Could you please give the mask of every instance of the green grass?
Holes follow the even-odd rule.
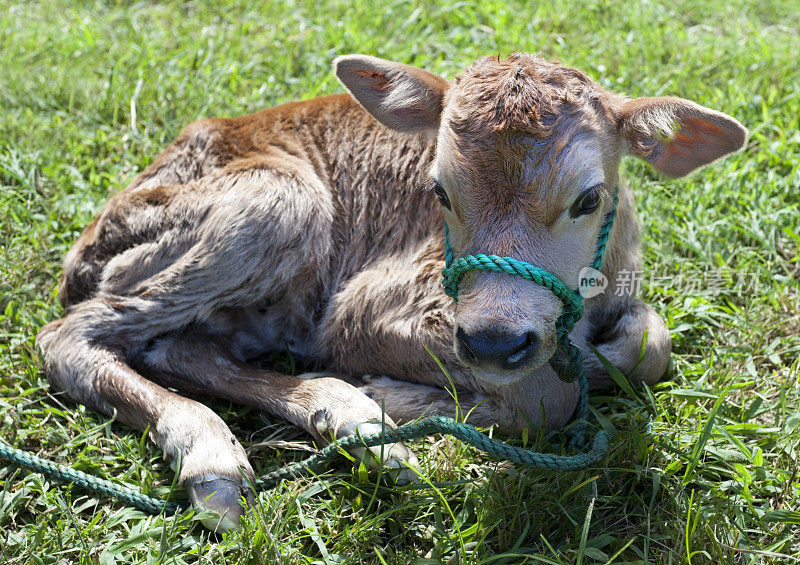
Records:
[[[446,437],[414,443],[430,483],[414,490],[389,488],[343,467],[316,479],[292,481],[262,494],[243,532],[215,538],[190,514],[157,518],[6,467],[0,469],[0,563],[271,563],[275,562],[474,563],[788,563],[800,560],[800,360],[799,219],[800,188],[800,14],[796,2],[691,1],[649,2],[481,2],[335,1],[319,8],[315,2],[88,3],[47,0],[34,5],[0,3],[0,436],[2,441],[163,497],[173,477],[159,453],[137,433],[52,394],[34,358],[33,338],[40,325],[61,315],[55,297],[61,259],[108,196],[124,187],[189,122],[201,117],[245,114],[280,102],[339,91],[329,67],[334,56],[357,51],[408,62],[450,76],[480,55],[521,50],[537,52],[584,69],[605,86],[635,96],[669,94],[687,97],[737,117],[752,131],[747,150],[682,180],[660,179],[643,164],[626,159],[623,172],[636,189],[644,229],[645,299],[662,312],[674,336],[674,378],[656,386],[594,395],[592,412],[619,432],[606,465],[585,472],[557,474],[518,469],[494,462]],[[310,442],[300,431],[257,412],[215,403],[247,449],[258,472],[302,455],[278,441]]]

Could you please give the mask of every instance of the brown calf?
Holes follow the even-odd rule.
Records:
[[[580,270],[591,262],[601,221],[610,208],[621,156],[627,152],[642,158],[667,175],[682,175],[742,147],[747,131],[731,117],[678,98],[629,99],[607,92],[578,70],[525,54],[479,59],[452,82],[420,69],[365,56],[338,58],[335,72],[350,93],[288,104],[245,117],[194,122],[89,225],[66,258],[60,296],[67,315],[41,329],[37,341],[50,382],[70,397],[138,429],[144,429],[173,462],[181,459],[180,477],[195,505],[222,514],[210,527],[235,528],[242,510],[239,501],[254,474],[242,447],[218,415],[183,394],[219,397],[277,414],[322,439],[379,429],[384,402],[389,425],[433,412],[454,414],[454,402],[444,388],[447,382],[425,345],[447,366],[472,423],[515,432],[535,421],[555,429],[565,424],[576,405],[577,385],[560,382],[546,362],[555,349],[554,323],[561,313],[561,302],[541,286],[507,275],[471,271],[462,281],[457,305],[444,294],[440,282],[446,220],[456,256],[479,253],[507,254],[549,270],[576,289]],[[665,373],[670,352],[668,329],[652,308],[613,287],[585,301],[586,314],[573,331],[572,340],[586,352],[586,369],[593,387],[606,385],[608,376],[586,345],[591,343],[624,372],[653,384]],[[619,272],[640,269],[639,237],[631,190],[624,185],[603,271],[612,283]],[[285,351],[324,372],[290,376],[254,367],[246,361],[270,351]],[[398,443],[385,454],[386,462],[411,479],[417,458]],[[649,333],[643,360],[637,358],[645,329]]]

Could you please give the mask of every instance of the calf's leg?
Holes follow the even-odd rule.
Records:
[[[330,197],[308,169],[287,171],[276,169],[267,160],[255,169],[253,163],[196,182],[185,189],[204,198],[216,193],[215,205],[199,216],[171,211],[186,232],[186,237],[172,246],[163,236],[156,245],[130,243],[127,250],[100,266],[96,286],[74,294],[75,298],[65,297],[71,308],[66,317],[43,328],[37,338],[45,372],[55,387],[65,391],[75,400],[107,414],[117,413],[120,420],[139,429],[149,428],[151,436],[173,461],[180,455],[182,463],[180,478],[196,505],[219,510],[223,516],[219,527],[233,527],[241,514],[242,474],[252,480],[252,470],[241,447],[222,421],[206,407],[168,391],[144,378],[127,364],[154,339],[209,318],[225,306],[262,303],[291,287],[313,288],[315,280],[305,280],[327,262],[330,243],[329,225],[331,213]],[[146,268],[141,280],[128,272],[149,263],[150,259],[163,259],[156,268]],[[124,210],[116,210],[125,217],[118,227],[125,233],[130,226]],[[172,202],[172,191],[163,191],[161,203]],[[204,503],[205,494],[216,491],[217,495]],[[291,159],[280,159],[283,166]],[[83,300],[92,293],[96,298]]]
[[[359,386],[375,399],[385,398],[387,413],[404,421],[426,411],[454,416],[456,404],[444,390],[455,386],[464,415],[477,405],[468,421],[481,426],[498,425],[504,431],[514,433],[526,428],[543,426],[549,430],[562,428],[573,414],[578,395],[577,384],[561,382],[554,371],[547,365],[521,377],[518,382],[508,385],[495,385],[479,378],[477,374],[459,361],[453,350],[454,303],[441,287],[441,271],[444,266],[442,238],[437,235],[420,245],[416,252],[387,256],[351,278],[329,301],[318,331],[316,347],[320,363],[334,371],[347,375],[382,375],[379,379]],[[439,367],[436,358],[447,368],[450,377]]]
[[[671,352],[671,342],[668,328],[656,311],[650,306],[637,299],[612,303],[592,315],[589,342],[596,347],[599,353],[605,357],[625,374],[637,381],[642,381],[650,385],[657,383],[667,371]],[[599,359],[590,351],[585,357],[587,376],[591,388],[601,388],[611,385],[612,381]],[[642,354],[641,347],[646,332],[645,348]]]
[[[394,429],[395,424],[391,417],[383,413],[381,406],[344,380],[330,376],[309,375],[294,377],[253,367],[237,356],[227,338],[186,330],[158,338],[138,356],[136,363],[143,373],[163,384],[187,393],[223,398],[239,404],[252,406],[279,416],[304,429],[324,442],[332,437],[339,438],[356,433],[367,434],[380,431],[384,423]],[[418,468],[419,464],[415,455],[401,442],[370,448],[389,468],[395,468],[398,482],[414,481],[416,474],[411,468]],[[364,455],[363,450],[355,449],[355,455]]]
[[[212,530],[225,530],[237,527],[242,511],[240,498],[253,496],[247,484],[252,484],[254,475],[243,448],[220,417],[204,405],[174,393],[146,379],[130,367],[120,352],[93,339],[92,332],[114,311],[110,305],[98,299],[76,305],[68,315],[43,327],[36,338],[45,371],[53,387],[64,391],[74,400],[110,416],[115,415],[118,420],[138,430],[148,430],[149,436],[170,460],[174,470],[180,460],[178,481],[185,486],[195,507],[216,511],[219,517],[204,520],[204,524]]]

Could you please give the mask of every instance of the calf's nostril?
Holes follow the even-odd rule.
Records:
[[[470,361],[474,362],[478,362],[478,357],[476,352],[471,345],[472,340],[468,334],[464,330],[460,325],[456,332],[456,337],[461,345],[461,350]]]
[[[521,364],[525,359],[536,347],[538,339],[534,332],[527,332],[522,343],[508,356],[507,363],[512,366]]]

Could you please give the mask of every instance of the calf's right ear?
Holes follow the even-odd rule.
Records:
[[[444,95],[450,85],[446,79],[422,69],[365,55],[345,55],[337,58],[334,62],[334,71],[337,77],[354,98],[374,117],[387,127],[401,132],[434,134],[438,129],[443,106]]]
[[[657,170],[669,176],[679,177],[742,148],[746,141],[748,132],[737,120],[725,114],[706,108],[688,100],[671,97],[629,99],[621,105],[618,118],[618,127],[627,144],[629,152],[647,161]]]

